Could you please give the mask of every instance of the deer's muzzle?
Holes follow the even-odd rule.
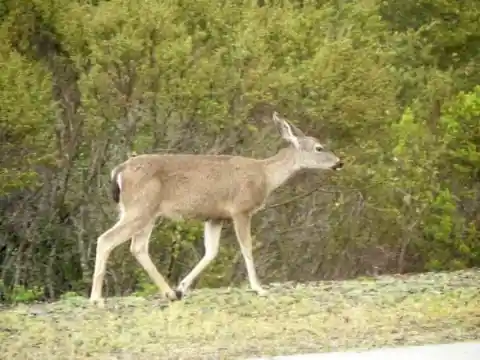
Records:
[[[343,161],[339,160],[336,164],[332,166],[332,170],[341,170],[339,169],[343,168],[344,164]]]

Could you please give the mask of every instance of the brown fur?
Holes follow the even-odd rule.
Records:
[[[333,153],[325,151],[317,139],[309,137],[274,113],[273,120],[279,126],[283,138],[290,142],[291,146],[283,149],[270,158],[258,159],[230,155],[152,154],[139,155],[131,158],[116,167],[112,172],[112,193],[114,201],[118,202],[121,215],[118,223],[98,238],[94,280],[92,286],[91,301],[101,300],[101,288],[107,259],[114,247],[132,238],[131,251],[160,289],[171,299],[181,297],[193,281],[206,267],[217,254],[221,229],[223,220],[233,220],[235,230],[246,265],[251,287],[260,294],[265,293],[257,278],[253,262],[250,228],[252,214],[262,209],[269,194],[302,169],[338,169],[343,165]],[[177,290],[173,291],[153,264],[148,254],[148,242],[155,220],[158,216],[175,220],[190,219],[197,219],[205,221],[205,256],[180,284]]]
[[[256,210],[261,207],[269,189],[266,177],[263,175],[262,162],[257,160],[241,157],[225,156],[177,155],[141,155],[125,161],[121,175],[121,201],[126,208],[138,202],[144,204],[153,201],[154,210],[158,215],[173,219],[188,219],[213,220],[230,219],[234,213]]]

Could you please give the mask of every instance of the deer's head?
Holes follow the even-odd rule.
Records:
[[[307,136],[300,130],[286,120],[279,117],[278,112],[273,112],[272,119],[277,126],[283,139],[289,142],[295,150],[295,159],[299,167],[305,169],[310,169],[339,170],[343,167],[343,163],[333,152],[326,150],[324,146],[315,137]]]

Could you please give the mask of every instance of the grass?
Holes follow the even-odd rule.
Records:
[[[384,276],[373,279],[298,284],[286,283],[269,285],[270,295],[262,299],[244,289],[203,289],[194,291],[182,301],[169,304],[160,299],[132,297],[109,298],[105,309],[91,308],[85,298],[75,297],[50,304],[22,305],[0,311],[0,353],[6,359],[99,359],[103,360],[172,359],[229,359],[271,355],[329,351],[398,345],[427,344],[458,341],[480,340],[480,269],[447,273],[430,273],[408,276]]]

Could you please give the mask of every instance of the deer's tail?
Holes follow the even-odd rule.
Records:
[[[114,201],[114,202],[118,204],[120,200],[121,188],[122,187],[121,182],[121,175],[123,168],[122,166],[118,166],[112,170],[111,177],[111,194]]]

